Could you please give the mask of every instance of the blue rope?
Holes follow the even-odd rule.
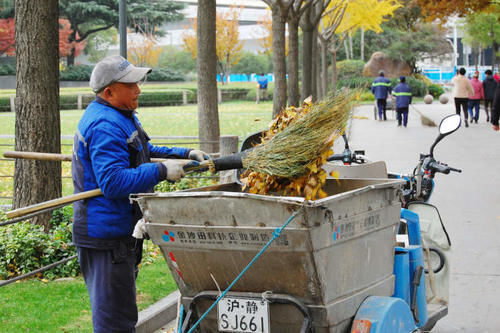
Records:
[[[182,327],[183,315],[184,307],[181,303],[180,308],[179,315],[178,332],[178,333],[182,333]]]
[[[298,215],[302,208],[292,214],[288,219],[281,227],[277,228],[273,231],[273,236],[259,252],[250,262],[240,273],[226,289],[206,311],[194,325],[190,329],[187,333],[192,333],[194,330],[208,314],[229,291],[236,283],[246,272],[265,251],[269,247],[273,241],[279,237],[284,228],[286,228],[289,223]]]

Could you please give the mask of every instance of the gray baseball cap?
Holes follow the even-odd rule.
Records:
[[[115,82],[130,83],[135,83],[140,81],[153,70],[151,68],[143,67],[137,67],[128,62],[129,61],[119,55],[106,57],[98,63],[97,63],[92,72],[89,85],[96,94],[109,85]]]

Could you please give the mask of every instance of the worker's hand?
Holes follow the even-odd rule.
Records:
[[[210,159],[210,156],[206,153],[200,150],[191,150],[189,153],[188,158],[192,160],[195,160],[199,162],[202,162]]]
[[[166,161],[161,163],[166,167],[167,171],[167,174],[166,179],[170,181],[176,181],[185,176],[185,168],[192,166],[197,166],[199,163],[196,161],[183,160],[167,159]]]

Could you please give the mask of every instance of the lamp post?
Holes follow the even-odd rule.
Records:
[[[127,32],[126,11],[126,0],[120,0],[119,5],[119,25],[120,47],[120,55],[126,59],[127,57]]]

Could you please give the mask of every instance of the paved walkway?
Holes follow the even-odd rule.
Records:
[[[450,288],[450,302],[449,315],[439,322],[433,331],[442,333],[461,332],[480,333],[497,332],[500,326],[500,132],[494,132],[487,122],[483,110],[478,124],[470,124],[469,128],[461,127],[458,131],[443,139],[436,147],[434,153],[436,159],[463,170],[461,174],[453,173],[449,175],[438,174],[435,180],[437,185],[430,202],[438,207],[451,239],[453,254]],[[353,119],[350,137],[351,149],[366,149],[366,155],[373,160],[385,160],[389,171],[411,172],[418,161],[419,153],[427,153],[430,146],[439,133],[437,128],[422,126],[418,115],[410,108],[408,128],[398,128],[391,114],[388,121],[384,122],[373,121],[373,106],[363,106],[356,111],[356,116],[366,116],[370,119]],[[443,116],[455,113],[453,104],[442,105],[438,103],[428,105],[420,104],[414,106],[438,125]]]
[[[497,332],[500,327],[500,242],[498,238],[500,232],[500,132],[494,132],[482,112],[479,124],[471,124],[469,128],[462,128],[444,139],[437,145],[434,153],[436,159],[463,170],[462,174],[436,175],[436,184],[431,203],[437,206],[451,238],[453,251],[450,289],[450,306],[448,316],[438,322],[432,332],[447,333],[464,332],[477,333]],[[367,156],[374,161],[384,160],[389,171],[407,173],[411,173],[419,158],[419,153],[428,153],[430,146],[438,134],[438,128],[422,126],[418,113],[410,109],[408,128],[398,128],[393,112],[388,112],[389,119],[384,122],[375,121],[373,117],[373,106],[367,105],[358,108],[348,131],[349,141],[351,150],[365,150]],[[414,105],[421,113],[438,124],[443,117],[454,113],[454,105],[434,103],[430,105],[420,104]],[[343,146],[342,140],[337,140],[334,149],[336,153],[342,152]],[[154,333],[172,332],[174,328],[167,326]]]

